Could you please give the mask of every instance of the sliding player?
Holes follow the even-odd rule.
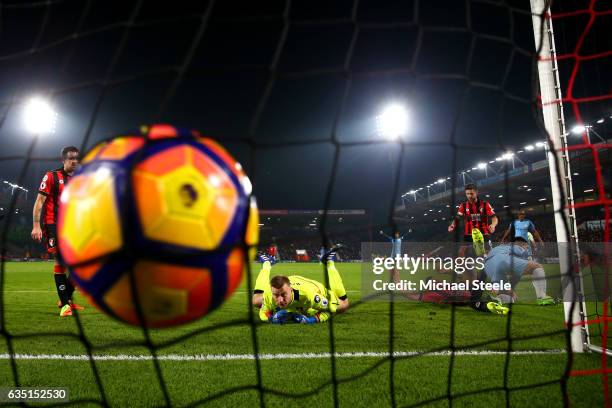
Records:
[[[487,295],[482,296],[479,292],[479,297],[475,300],[473,291],[463,290],[429,290],[417,292],[402,291],[401,294],[409,299],[425,303],[448,304],[454,304],[458,306],[469,306],[477,311],[493,313],[494,314],[505,315],[509,313],[509,308],[506,307],[495,301]],[[399,271],[393,269],[392,274],[393,282],[400,283]]]
[[[528,260],[530,255],[529,250],[529,245],[525,239],[521,237],[515,237],[514,244],[505,244],[495,247],[489,252],[485,262],[485,272],[487,276],[492,282],[497,283],[505,279],[510,275],[512,290],[517,285],[523,274],[531,272],[533,277],[532,282],[536,292],[537,300],[537,304],[543,306],[556,304],[553,298],[547,295],[546,290],[546,279],[544,269],[539,263]],[[497,297],[504,303],[512,303],[516,300],[516,296],[513,290],[511,291],[501,291]]]
[[[54,255],[54,278],[59,299],[60,317],[71,316],[74,309],[81,310],[84,308],[72,303],[72,296],[75,289],[72,283],[65,273],[65,267],[59,264],[57,257],[57,230],[56,226],[59,201],[62,191],[78,167],[79,161],[79,150],[74,146],[67,146],[61,150],[62,167],[47,172],[42,179],[33,209],[33,228],[30,236],[39,243],[44,237],[47,252]]]
[[[349,303],[344,285],[334,263],[336,246],[326,253],[324,258],[327,262],[326,267],[329,279],[330,288],[326,288],[321,282],[295,275],[289,276],[278,275],[269,280],[270,273],[273,260],[262,254],[259,255],[259,259],[262,263],[262,268],[257,278],[251,304],[260,309],[259,314],[261,320],[276,324],[292,323],[311,324],[327,321],[333,314],[342,313],[348,309]]]

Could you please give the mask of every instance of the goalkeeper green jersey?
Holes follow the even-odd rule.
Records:
[[[294,275],[288,277],[291,285],[293,295],[293,299],[284,309],[292,313],[297,313],[308,316],[315,316],[318,320],[322,322],[329,319],[330,313],[334,313],[339,304],[339,299],[335,293],[327,289],[324,285],[317,281],[299,276]],[[267,321],[271,316],[281,308],[274,303],[270,287],[265,289],[263,296],[263,304],[259,313],[261,320]]]

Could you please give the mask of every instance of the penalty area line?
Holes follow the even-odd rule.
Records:
[[[243,361],[254,360],[255,356],[251,354],[197,354],[191,355],[170,354],[157,356],[158,361]],[[565,354],[567,350],[557,349],[548,350],[518,350],[509,352],[486,350],[458,350],[453,353],[457,356],[501,356],[509,354],[513,356],[534,355],[548,355]],[[53,360],[76,361],[89,361],[89,355],[41,354],[13,354],[13,360]],[[327,359],[331,357],[331,353],[277,353],[273,354],[260,354],[258,359],[263,360],[310,359]],[[94,355],[93,360],[98,361],[149,361],[154,359],[151,355],[138,355],[119,354],[115,355]],[[390,353],[382,352],[342,352],[334,354],[336,358],[376,358],[389,357]],[[451,356],[451,351],[428,352],[424,351],[398,351],[393,353],[395,357],[408,357],[415,356],[428,357]],[[8,354],[0,354],[0,360],[7,360],[12,357]]]

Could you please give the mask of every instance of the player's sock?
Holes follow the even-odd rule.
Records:
[[[75,287],[70,278],[68,276],[67,281],[67,287],[68,299],[71,300],[75,290]]]
[[[253,293],[264,293],[265,289],[270,287],[270,276],[271,264],[269,261],[266,261],[262,264],[262,268],[257,277]]]
[[[69,292],[69,284],[68,279],[64,271],[64,268],[60,265],[54,265],[54,278],[58,295],[62,306],[63,306],[69,303],[71,292]]]
[[[474,309],[478,311],[485,312],[490,312],[488,308],[487,309],[487,304],[488,302],[484,300],[480,301],[470,302],[470,306]]]
[[[344,300],[347,298],[347,294],[338,270],[336,269],[333,261],[327,261],[327,271],[329,280],[330,288],[338,297],[340,300]]]
[[[471,293],[470,298],[470,302],[476,302],[480,300],[482,296],[483,292],[482,290],[472,290]],[[486,274],[484,270],[482,270],[478,273],[478,277],[477,279],[482,282],[486,281]]]
[[[533,271],[532,277],[533,275],[532,283],[534,287],[536,294],[537,298],[540,299],[546,297],[546,293],[547,285],[543,268],[538,268]]]

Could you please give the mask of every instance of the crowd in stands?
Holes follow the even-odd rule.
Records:
[[[296,260],[296,249],[306,250],[311,261],[318,261],[318,257],[321,247],[321,237],[317,235],[308,237],[295,237],[274,241],[282,260]],[[406,231],[400,230],[404,237],[404,242],[408,245],[420,242],[440,243],[453,241],[455,235],[447,233],[446,224],[437,224],[439,225],[426,224],[421,228],[417,227],[405,228]],[[340,259],[347,260],[361,260],[361,248],[362,242],[374,241],[379,242],[389,242],[382,235],[372,234],[356,234],[352,237],[350,234],[330,237],[329,242],[334,243],[341,243],[345,246],[340,253]],[[544,242],[557,242],[554,218],[550,215],[530,216]],[[578,230],[580,242],[602,242],[604,238],[602,229],[585,228],[583,224]],[[503,220],[492,237],[492,242],[500,242],[502,237],[511,222]],[[265,250],[272,243],[268,242],[261,247]],[[587,219],[579,219],[580,226]],[[424,251],[431,246],[423,245]]]
[[[276,237],[269,231],[262,235],[262,239],[268,239],[260,244],[260,250],[267,251],[270,245],[276,245],[281,261],[296,260],[297,250],[305,250],[310,261],[317,261],[322,247],[322,238],[318,231],[311,231],[306,233],[302,230]],[[30,236],[31,222],[29,212],[22,209],[16,214],[12,214],[6,241],[3,245],[6,259],[44,258],[45,252],[42,244],[33,242]],[[339,253],[339,260],[360,260],[362,242],[388,242],[388,239],[377,233],[381,228],[373,226],[368,229],[361,228],[328,236],[328,245],[342,244],[343,248]],[[400,225],[400,232],[404,237],[404,242],[439,242],[451,242],[454,238],[454,234],[449,234],[446,228],[447,223],[425,223],[418,225]],[[597,214],[591,214],[587,217],[578,218],[578,225],[579,241],[584,242],[602,242],[604,238],[602,229],[591,225],[585,221],[601,219]],[[532,215],[528,216],[534,223],[544,242],[557,242],[554,218],[548,213],[547,215]],[[493,242],[499,242],[511,221],[503,217],[498,227],[492,238]],[[0,232],[4,227],[6,219],[0,222]]]

